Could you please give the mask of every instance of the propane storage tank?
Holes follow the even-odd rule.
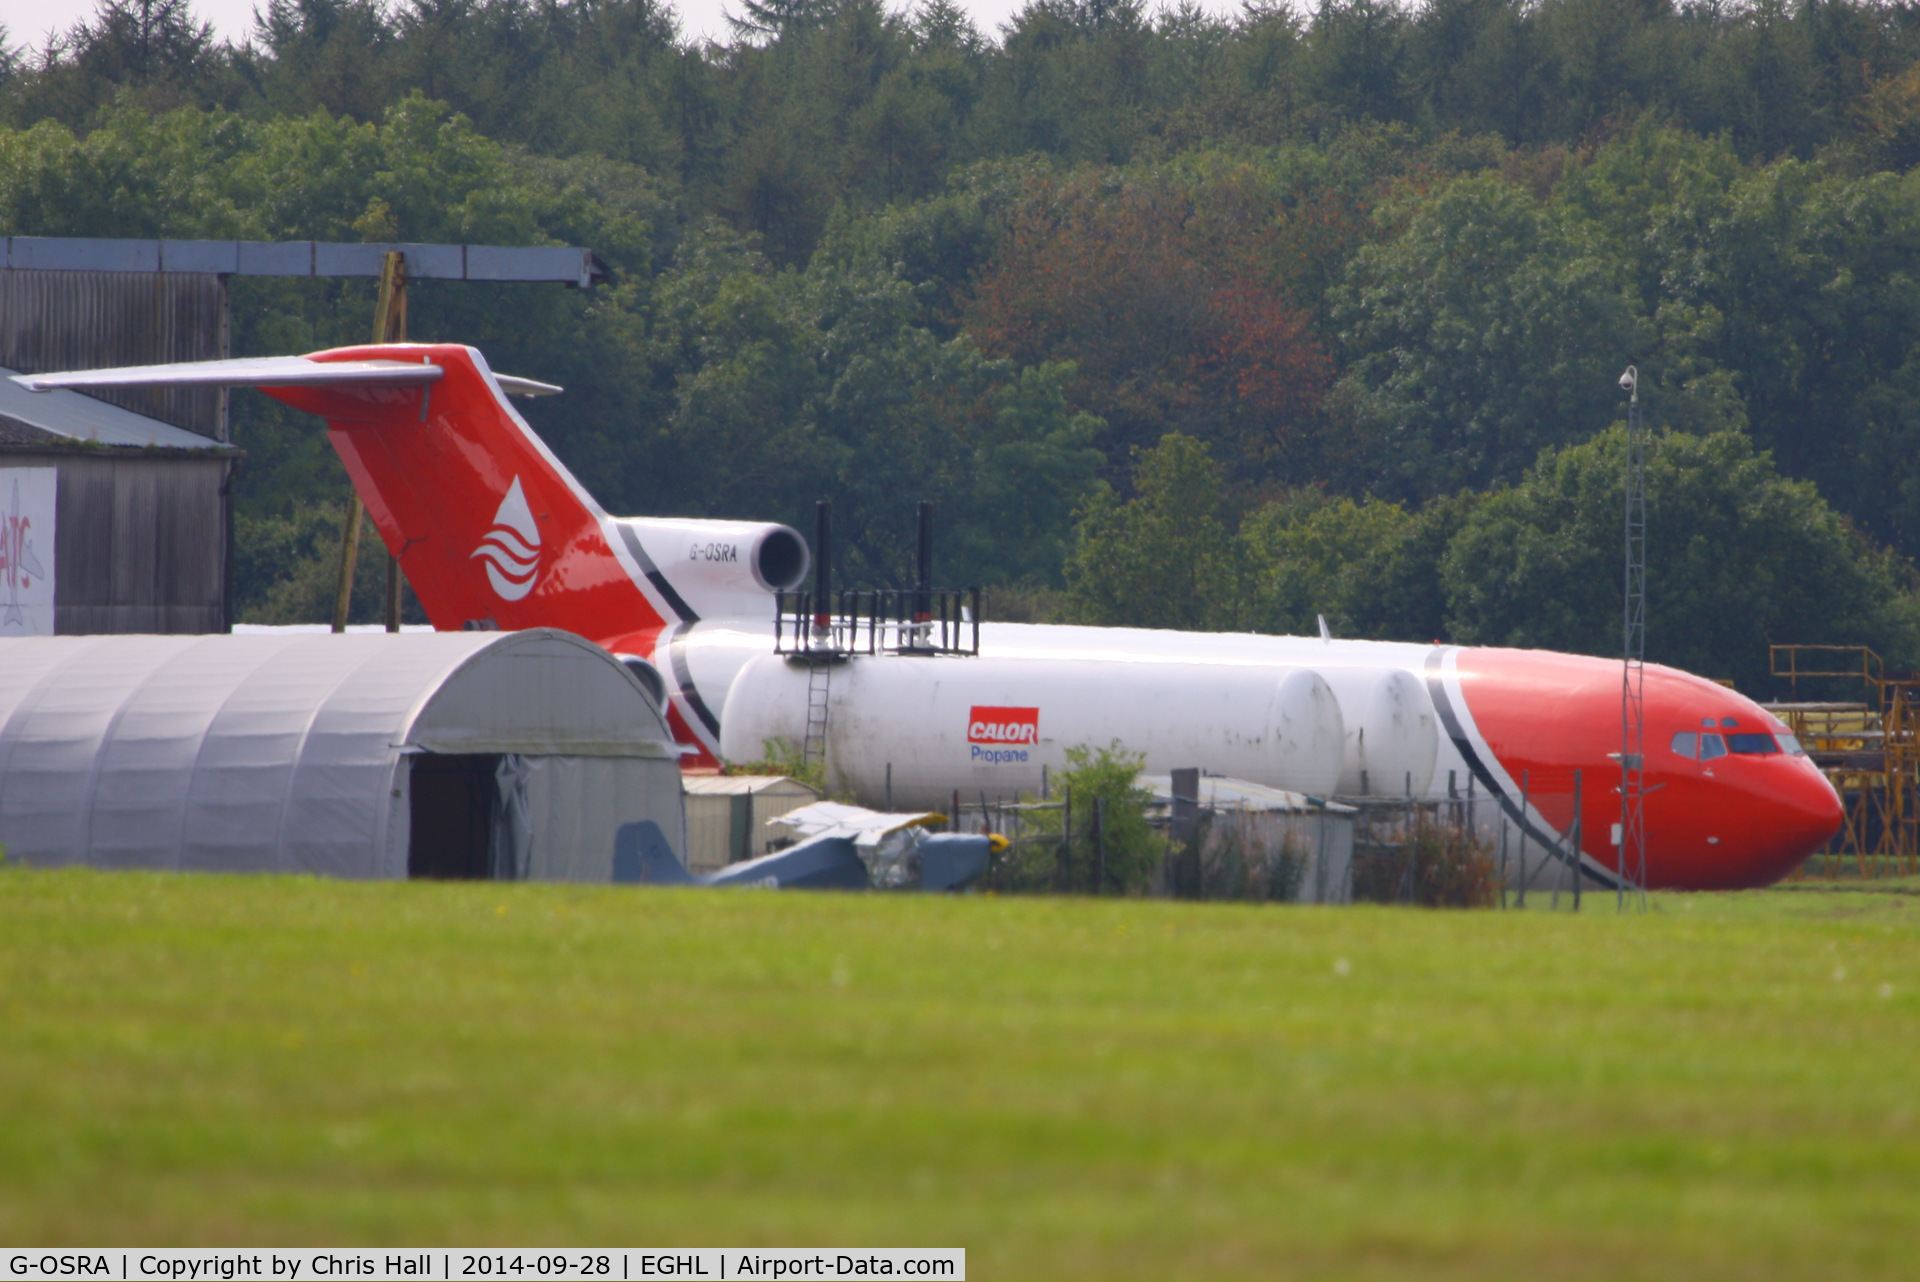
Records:
[[[955,789],[966,799],[1008,799],[1041,790],[1043,768],[1057,778],[1073,745],[1113,745],[1144,756],[1148,774],[1195,765],[1214,773],[1316,795],[1332,791],[1342,775],[1345,731],[1338,702],[1325,681],[1311,669],[1253,665],[1167,666],[1147,682],[1114,680],[1137,672],[1137,664],[1082,655],[1062,657],[859,657],[833,665],[828,674],[826,754],[830,785],[850,789],[864,804],[883,805],[890,777],[894,807],[944,809]],[[736,762],[760,758],[770,740],[800,747],[806,730],[809,667],[769,654],[745,664],[731,685],[722,714],[722,756]]]
[[[1434,711],[1424,684],[1405,670],[1392,670],[1378,677],[1364,693],[1354,692],[1346,719],[1347,749],[1338,791],[1341,795],[1424,795],[1432,781],[1438,752],[1438,734]]]
[[[1265,773],[1232,776],[1308,794],[1327,794],[1337,785],[1343,760],[1344,721],[1337,698],[1325,680],[1314,670],[1301,668],[1282,675],[1273,694],[1270,718],[1273,736]]]

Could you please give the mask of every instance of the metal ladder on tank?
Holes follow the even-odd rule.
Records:
[[[806,724],[802,750],[802,765],[824,767],[828,724],[828,703],[832,657],[821,655],[809,660],[809,675]]]

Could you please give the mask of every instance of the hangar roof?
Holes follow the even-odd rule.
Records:
[[[134,273],[298,277],[380,277],[385,252],[404,252],[408,278],[503,282],[561,282],[584,289],[605,278],[608,270],[589,250],[575,247],[502,247],[456,244],[213,241],[73,238],[15,236],[0,238],[0,270],[99,271]]]
[[[757,795],[770,792],[813,796],[817,795],[816,790],[798,779],[783,775],[689,775],[683,780],[684,791],[690,795]]]

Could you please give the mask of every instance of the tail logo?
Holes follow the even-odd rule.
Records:
[[[504,600],[517,602],[529,594],[538,576],[541,540],[540,533],[524,494],[520,478],[516,476],[497,510],[493,524],[471,557],[485,560],[487,577],[494,591]]]

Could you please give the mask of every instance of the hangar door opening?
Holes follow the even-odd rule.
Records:
[[[496,754],[453,754],[425,753],[410,756],[408,876],[412,878],[451,879],[489,879],[492,875],[492,841],[499,800],[498,771],[501,758]]]

